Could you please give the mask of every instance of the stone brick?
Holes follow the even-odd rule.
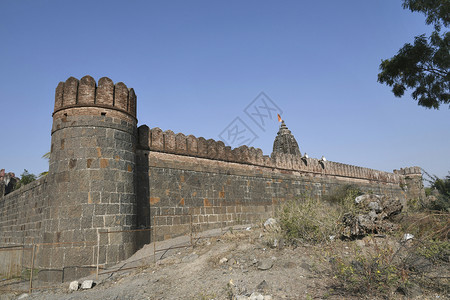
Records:
[[[98,86],[96,92],[96,103],[102,105],[106,105],[113,106],[113,101],[114,101],[113,97],[114,93],[114,84],[112,80],[106,77],[101,77],[98,82]]]
[[[87,75],[82,78],[81,79],[79,83],[78,92],[78,104],[94,104],[95,100],[96,83],[94,79],[90,76]]]

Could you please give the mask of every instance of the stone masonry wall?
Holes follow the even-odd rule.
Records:
[[[0,246],[38,244],[35,267],[46,271],[38,273],[40,279],[51,281],[69,280],[91,273],[97,260],[103,265],[111,265],[130,256],[141,246],[152,241],[151,233],[159,240],[208,229],[263,220],[271,216],[279,203],[308,196],[317,198],[330,193],[339,186],[350,184],[358,186],[363,190],[386,194],[404,202],[408,199],[424,197],[419,167],[396,170],[392,173],[290,154],[274,153],[270,156],[264,155],[260,149],[244,146],[232,150],[222,142],[144,126],[136,128],[136,94],[121,82],[114,84],[108,77],[101,78],[97,84],[91,76],[85,76],[79,80],[71,77],[57,86],[55,95],[49,175],[5,196],[0,195]],[[154,231],[129,232],[140,228],[150,228]],[[0,273],[7,262],[0,256]],[[30,262],[25,258],[24,263],[28,267]],[[105,234],[108,230],[116,233]]]
[[[27,249],[34,243],[41,243],[46,220],[50,219],[49,190],[48,178],[42,178],[24,186],[18,190],[0,198],[0,246],[19,246],[24,245]],[[14,267],[9,264],[9,257],[16,257],[20,259],[16,263],[31,267],[31,252],[27,251],[22,258],[22,252],[12,252],[2,251],[0,254],[0,274],[8,274],[9,269]]]
[[[358,186],[363,190],[386,194],[400,199],[405,202],[407,194],[400,184],[404,179],[400,175],[330,162],[322,162],[316,159],[303,160],[296,156],[279,154],[273,157],[263,156],[260,149],[241,147],[233,150],[220,142],[176,134],[170,131],[162,132],[159,128],[149,129],[145,126],[141,126],[138,131],[139,141],[139,149],[137,155],[138,188],[137,192],[138,210],[138,226],[155,228],[156,239],[160,240],[188,233],[192,230],[199,231],[240,223],[248,223],[262,220],[272,215],[277,204],[292,199],[298,199],[305,196],[318,197],[328,194],[340,186],[350,184]],[[418,171],[412,167],[411,172]]]

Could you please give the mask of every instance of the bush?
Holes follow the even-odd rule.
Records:
[[[436,199],[427,204],[427,208],[432,210],[436,210],[450,212],[450,174],[444,177],[445,178],[440,178],[435,175],[431,175],[424,171],[424,173],[428,178],[423,179],[431,185],[427,188],[425,190],[427,196],[435,196]]]
[[[350,257],[342,256],[335,256],[330,260],[332,268],[333,277],[340,288],[352,293],[359,294],[380,294],[385,295],[394,290],[401,284],[405,283],[406,278],[402,277],[402,269],[398,264],[392,263],[396,252],[390,247],[386,245],[382,247],[375,247],[375,252],[363,253],[359,249],[355,249],[355,255]]]
[[[306,199],[289,201],[282,205],[279,212],[280,227],[284,236],[287,241],[293,244],[297,244],[299,242],[312,243],[314,244],[329,241],[331,235],[335,235],[337,231],[339,218],[340,216],[337,210],[329,207],[330,206],[320,201],[309,198]]]
[[[33,174],[28,172],[28,170],[24,169],[24,171],[21,175],[21,179],[19,181],[15,186],[14,189],[16,190],[23,186],[32,182],[36,180],[36,175]]]
[[[363,193],[358,187],[351,185],[345,185],[337,188],[328,195],[324,196],[324,200],[337,207],[337,208],[342,214],[347,213],[356,213],[357,209],[355,202],[355,198],[363,194]]]
[[[401,228],[401,232],[413,234],[416,238],[424,240],[436,239],[441,240],[448,240],[450,233],[450,214],[443,212],[413,212],[401,216],[401,220],[399,220],[399,224]]]

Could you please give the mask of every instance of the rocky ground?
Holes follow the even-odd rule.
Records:
[[[351,255],[355,245],[362,249],[371,246],[369,239],[345,242],[337,240],[321,246],[304,245],[296,247],[283,245],[283,241],[273,238],[276,236],[261,225],[215,232],[215,236],[199,239],[194,247],[178,248],[165,252],[159,252],[156,264],[153,260],[153,245],[147,245],[134,256],[119,266],[124,270],[102,275],[98,278],[92,276],[95,285],[90,289],[69,291],[69,283],[61,284],[54,289],[34,290],[32,294],[18,293],[4,293],[0,299],[34,299],[38,300],[83,299],[211,299],[344,299],[377,299],[377,295],[353,295],[338,288],[330,266],[330,252]],[[446,295],[423,292],[418,288],[409,292],[407,297],[396,291],[388,298],[397,299],[448,299]],[[1,288],[27,289],[27,283],[15,283],[3,281]],[[159,244],[158,248],[167,246],[172,247],[189,241],[188,237]],[[371,238],[371,241],[385,240],[385,237]]]

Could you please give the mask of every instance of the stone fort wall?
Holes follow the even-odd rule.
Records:
[[[138,128],[139,143],[137,153],[138,177],[137,204],[145,209],[138,209],[138,224],[143,227],[155,226],[158,240],[187,233],[191,222],[198,231],[245,222],[259,221],[271,216],[279,203],[293,199],[300,199],[306,196],[318,198],[331,193],[343,185],[354,185],[366,191],[388,195],[400,199],[404,204],[408,198],[421,198],[423,192],[420,167],[405,168],[391,173],[339,163],[274,152],[271,156],[263,155],[262,150],[244,146],[235,149],[225,146],[223,142],[210,139],[199,138],[156,128],[150,129],[144,125]],[[192,214],[192,220],[186,216]]]
[[[47,270],[39,273],[40,279],[54,281],[68,280],[91,273],[97,260],[103,265],[111,265],[130,256],[139,248],[155,239],[160,240],[202,230],[262,220],[272,215],[278,204],[291,199],[299,199],[305,196],[320,197],[343,185],[352,184],[364,190],[387,194],[405,201],[410,198],[420,198],[423,194],[420,168],[415,167],[403,169],[389,173],[350,165],[281,153],[274,153],[270,156],[264,155],[260,149],[244,146],[233,150],[222,142],[144,126],[136,127],[136,94],[123,83],[113,83],[109,78],[101,78],[97,84],[92,77],[86,76],[79,80],[71,77],[56,87],[49,174],[45,177],[5,196],[0,195],[0,246],[41,244],[38,248],[36,267]],[[151,229],[154,231],[130,232],[135,229]],[[99,234],[107,231],[117,231],[113,234]]]

